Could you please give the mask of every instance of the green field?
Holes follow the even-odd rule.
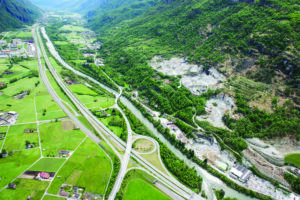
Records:
[[[75,85],[68,86],[76,95],[79,100],[89,108],[100,108],[105,109],[110,107],[114,105],[115,101],[114,99],[108,96],[104,95],[97,94],[96,92],[92,90],[88,87],[82,84],[77,84]]]
[[[37,127],[37,125],[35,124],[25,124],[27,125],[23,125],[11,126],[6,137],[5,143],[3,148],[9,151],[14,150],[22,150],[26,149],[26,141],[28,141],[32,144],[35,144],[34,147],[39,147],[39,141],[38,134],[37,132],[33,133],[24,133],[24,130],[27,129],[33,129]]]
[[[7,59],[1,58],[0,60],[0,64],[9,64],[9,60]]]
[[[9,84],[7,88],[1,91],[5,93],[4,94],[0,96],[0,106],[1,104],[0,112],[14,111],[18,113],[19,115],[17,123],[32,122],[36,120],[34,103],[33,94],[32,94],[35,89],[35,85],[39,80],[39,78],[25,78],[11,84]],[[23,91],[29,91],[27,90],[31,90],[31,94],[26,96],[22,99],[16,99],[15,96]]]
[[[100,118],[98,119],[107,127],[115,134],[119,137],[121,136],[122,132],[126,131],[121,127],[115,126],[111,126],[110,127],[109,122],[114,119],[120,120],[122,119],[118,116],[108,116],[110,117]]]
[[[79,100],[89,108],[98,108],[105,109],[110,107],[114,105],[115,102],[114,99],[107,96],[98,96],[80,95],[76,95]]]
[[[124,200],[142,200],[140,199],[147,200],[154,200],[152,199],[159,200],[169,200],[170,198],[164,194],[152,185],[143,180],[137,180],[139,179],[135,180],[132,180],[128,185],[124,196]]]
[[[35,77],[33,78],[27,78],[21,79],[15,83],[9,84],[7,88],[2,90],[3,91],[5,95],[12,97],[14,96],[18,93],[22,91],[26,91],[31,89],[35,87],[35,82],[36,84],[39,80],[40,79]]]
[[[0,159],[0,175],[1,179],[0,184],[0,188],[1,188],[10,183],[11,181],[22,173],[40,157],[40,150],[38,149],[34,149],[30,150],[20,151],[15,151],[13,155],[6,158]]]
[[[171,199],[162,192],[152,184],[149,180],[153,181],[153,177],[151,177],[147,174],[141,171],[137,170],[133,170],[129,172],[126,175],[121,187],[120,192],[124,200],[142,200],[140,199],[147,200],[151,200],[155,199],[156,200],[169,200]]]
[[[82,84],[73,84],[75,85],[70,85],[69,88],[75,93],[82,95],[98,96],[96,95],[98,94],[86,86]]]
[[[10,34],[6,37],[13,39],[18,38],[23,39],[32,38],[32,34],[30,30],[26,31],[22,31],[10,32]]]
[[[41,96],[36,96],[36,104],[38,116],[38,120],[46,120],[60,118],[65,117],[66,115],[60,108],[56,103],[51,97],[50,95],[39,95]]]
[[[58,173],[57,176],[50,187],[48,192],[52,194],[56,194],[63,183],[74,185],[80,187],[85,188],[87,192],[99,194],[104,194],[106,186],[107,186],[112,168],[111,163],[109,159],[101,149],[93,142],[88,138],[77,150],[71,157]]]
[[[8,83],[9,81],[10,80],[14,78],[19,78],[25,75],[29,72],[29,69],[27,69],[19,65],[13,65],[13,67],[8,70],[11,72],[13,72],[13,74],[9,75],[3,75],[0,79],[1,82],[5,82]],[[7,68],[6,66],[5,68]]]
[[[54,196],[50,196],[48,195],[44,197],[43,200],[64,200],[67,198],[58,197]]]
[[[42,158],[42,159],[38,161],[35,165],[30,168],[29,170],[36,171],[54,172],[56,172],[63,163],[65,160],[66,159],[50,158]]]
[[[80,26],[65,25],[59,29],[61,30],[68,31],[72,31],[81,32],[88,31],[88,29],[86,29]]]
[[[59,150],[68,150],[73,151],[82,140],[85,136],[80,130],[63,130],[61,121],[57,122],[53,122],[45,124],[40,125],[40,131],[41,143],[43,151],[43,155],[45,156],[52,157],[56,157]]]
[[[16,190],[6,189],[0,192],[0,199],[15,200],[25,200],[29,195],[31,198],[31,200],[40,200],[42,197],[49,183],[49,182],[44,181],[40,181],[27,179],[17,179],[17,180],[13,182],[16,184]]]
[[[0,101],[1,109],[0,107],[0,112],[14,111],[18,113],[19,115],[17,122],[18,123],[32,122],[36,121],[35,113],[34,102],[33,98],[29,96],[28,98],[28,96],[21,100],[15,100],[14,98],[10,98],[6,99]]]
[[[18,65],[22,65],[27,67],[31,69],[32,70],[37,70],[38,66],[38,61],[35,59],[31,59],[27,60],[24,60],[18,63]]]
[[[286,155],[284,161],[285,159],[285,163],[289,163],[294,165],[299,168],[300,168],[300,153],[291,153],[293,154],[288,154]]]
[[[1,136],[2,134],[6,135],[7,129],[9,127],[0,127],[0,132]],[[3,141],[4,143],[4,139],[1,139],[0,142],[0,149],[2,146]]]
[[[76,111],[77,111],[77,109],[70,100],[63,92],[59,85],[57,83],[49,71],[46,72],[49,82],[51,83],[51,84],[53,88],[61,99],[66,102]]]
[[[151,152],[155,148],[154,144],[151,140],[143,139],[139,139],[135,141],[133,145],[134,149],[135,150],[139,152],[144,153]]]

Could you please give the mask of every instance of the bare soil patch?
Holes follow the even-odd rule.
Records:
[[[154,148],[155,147],[153,142],[149,140],[145,139],[138,139],[134,144],[134,150],[139,151],[137,152],[144,153],[151,152]]]
[[[75,126],[74,125],[72,121],[66,120],[64,121],[62,121],[62,127],[64,131],[71,130],[73,130]]]

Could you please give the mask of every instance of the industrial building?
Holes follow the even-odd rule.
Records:
[[[0,126],[3,125],[1,126],[6,126],[15,124],[18,118],[18,113],[11,111],[10,112],[2,113],[0,113]]]
[[[245,183],[247,182],[252,174],[252,172],[246,168],[240,165],[236,164],[235,164],[230,171],[230,175],[232,178],[237,179],[242,182]]]

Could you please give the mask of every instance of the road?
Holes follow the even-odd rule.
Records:
[[[95,129],[103,139],[113,150],[121,159],[121,168],[115,185],[109,199],[114,199],[116,193],[119,189],[127,169],[127,165],[131,155],[141,165],[149,171],[163,184],[165,185],[173,191],[186,199],[191,199],[192,196],[194,200],[195,199],[202,199],[197,195],[193,191],[182,184],[174,178],[170,177],[159,170],[150,163],[134,152],[131,152],[132,142],[132,132],[129,121],[123,112],[121,112],[126,122],[128,129],[128,139],[127,144],[125,143],[113,133],[98,120],[76,97],[68,88],[58,75],[58,74],[49,61],[44,46],[42,42],[40,44],[45,60],[50,71],[54,77],[57,82],[78,109],[83,115],[90,123]],[[51,53],[62,65],[69,69],[73,71],[77,74],[84,77],[101,86],[99,82],[92,78],[82,73],[75,70],[64,61],[61,58],[55,50],[53,45],[46,34],[44,28],[41,29],[45,37],[48,41],[48,46]],[[107,138],[108,138],[125,150],[125,153],[122,157],[119,153]],[[116,103],[122,94],[122,89],[118,95],[117,93]],[[39,40],[42,41],[39,32],[38,33]],[[115,106],[122,111],[116,104]]]
[[[38,62],[39,70],[42,80],[47,89],[49,93],[52,97],[53,99],[59,106],[70,118],[75,124],[78,127],[95,142],[98,143],[101,141],[98,137],[95,136],[95,134],[85,127],[77,118],[67,107],[63,102],[63,100],[59,97],[49,81],[46,74],[45,69],[42,64],[41,59],[41,55],[40,50],[36,44],[37,50]],[[38,41],[35,34],[34,35],[34,39],[36,42],[35,42],[37,45],[37,40]]]

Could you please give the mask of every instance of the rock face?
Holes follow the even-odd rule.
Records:
[[[216,96],[212,98],[206,102],[206,110],[207,114],[202,116],[198,116],[197,119],[201,121],[206,121],[210,122],[213,126],[218,127],[224,128],[226,127],[222,119],[225,113],[232,113],[233,109],[236,107],[233,98],[225,94],[221,93]]]
[[[155,56],[149,63],[154,69],[165,74],[170,75],[176,76],[181,75],[181,82],[183,86],[187,88],[195,95],[199,95],[204,92],[210,89],[214,90],[218,88],[223,87],[222,82],[226,80],[226,78],[214,68],[207,69],[200,65],[189,64],[186,59],[182,58],[173,58],[169,60],[165,60],[159,56]]]
[[[41,13],[39,8],[33,5],[30,1],[26,0],[0,0],[0,31],[7,30],[7,29],[20,27],[25,23],[29,24],[34,22],[35,18],[39,17]]]

